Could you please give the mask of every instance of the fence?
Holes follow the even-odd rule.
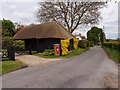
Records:
[[[10,58],[15,56],[16,55],[21,55],[26,53],[27,51],[25,49],[17,47],[10,47],[6,48],[3,48],[1,51],[1,55],[0,56],[3,58]]]
[[[7,50],[2,50],[1,53],[2,58],[4,58],[8,56]]]

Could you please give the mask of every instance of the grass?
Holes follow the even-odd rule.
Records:
[[[3,49],[0,51],[7,51],[7,49]]]
[[[34,53],[33,55],[45,58],[67,58],[78,55],[85,52],[89,50],[89,48],[83,49],[84,48],[79,48],[75,50],[72,50],[71,53],[70,51],[68,55],[62,56],[56,56],[52,55],[50,56],[46,56],[42,54],[38,53]]]
[[[111,58],[117,62],[120,63],[120,51],[119,50],[115,50],[110,48],[103,47],[103,48],[106,52],[109,56],[110,55]]]
[[[0,68],[0,74],[4,74],[10,72],[21,68],[26,67],[26,65],[19,61],[14,61],[10,60],[7,58],[3,58],[1,62],[0,60],[0,66],[1,70]]]

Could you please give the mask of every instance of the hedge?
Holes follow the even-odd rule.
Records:
[[[44,54],[43,52],[44,56],[49,56],[54,55],[54,50],[52,49],[45,49]]]
[[[3,48],[7,49],[5,48],[13,46],[16,47],[18,47],[24,49],[25,48],[24,43],[24,41],[20,40],[13,40],[13,38],[11,37],[2,37],[2,48],[5,49]]]
[[[113,42],[109,43],[103,43],[102,46],[105,47],[111,48],[116,50],[120,50],[120,42]]]
[[[82,48],[86,48],[90,46],[90,44],[88,40],[80,40],[78,44],[78,47]]]
[[[74,44],[73,42],[74,49],[77,49],[78,48],[78,44],[79,40],[75,38],[74,40],[73,38]]]
[[[94,42],[93,41],[89,41],[89,46],[92,47],[94,46]]]
[[[61,40],[60,44],[61,42],[61,45],[62,55],[67,55],[68,53],[68,48],[70,44],[70,40],[68,39],[64,40]]]
[[[20,40],[15,40],[14,39],[13,44],[12,46],[20,48],[25,49],[25,45],[24,41]]]
[[[12,46],[13,44],[13,38],[11,37],[2,37],[2,48],[6,48]]]

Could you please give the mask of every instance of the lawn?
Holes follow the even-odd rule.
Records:
[[[79,49],[73,50],[71,52],[70,51],[68,55],[62,56],[56,56],[52,55],[50,56],[46,56],[41,53],[42,54],[38,53],[33,53],[33,55],[45,58],[68,58],[73,56],[80,55],[80,54],[85,52],[89,50],[89,48],[84,48],[86,49],[82,48],[77,48]]]
[[[120,63],[120,51],[119,50],[115,50],[110,48],[103,47],[103,48],[106,52],[111,58],[119,63]]]
[[[0,68],[0,74],[2,74],[16,70],[21,68],[26,67],[26,65],[19,61],[14,61],[10,60],[7,58],[3,58],[1,62],[0,60],[0,66],[1,70]]]

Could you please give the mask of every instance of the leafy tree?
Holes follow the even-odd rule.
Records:
[[[23,48],[23,50],[25,46],[24,45],[24,41],[20,40],[13,40],[13,37],[11,37],[5,36],[7,37],[2,37],[2,48],[5,48],[13,46],[16,47]]]
[[[11,37],[5,36],[7,37],[2,37],[2,48],[6,48],[12,46],[13,42],[13,38]]]
[[[72,33],[78,26],[83,24],[84,25],[93,24],[97,24],[101,18],[100,12],[99,8],[100,9],[106,6],[106,3],[104,2],[40,2],[39,5],[40,7],[38,8],[37,15],[36,15],[39,22],[43,23],[54,22],[52,21],[58,22],[62,24],[66,27],[67,27],[68,31]]]
[[[101,33],[101,38],[100,39],[101,43],[104,43],[106,41],[106,37],[104,32]]]
[[[14,32],[15,34],[20,30],[25,27],[24,25],[16,22],[15,24],[14,22],[15,27]]]
[[[15,27],[13,22],[12,21],[3,19],[2,21],[1,19],[2,25],[2,36],[5,37],[3,36],[8,36],[12,37],[14,35],[14,31]]]
[[[96,27],[92,27],[91,30],[90,29],[87,33],[87,39],[90,41],[94,42],[94,44],[96,44],[100,42],[103,43],[104,42],[106,38],[105,39],[105,34],[101,28]]]

